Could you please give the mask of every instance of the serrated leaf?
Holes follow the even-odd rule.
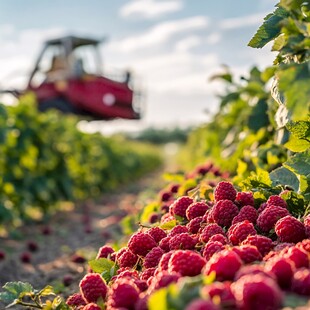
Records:
[[[296,154],[297,155],[290,157],[284,164],[283,162],[283,166],[295,173],[295,174],[302,175],[306,176],[310,174],[310,152],[308,151],[305,152]]]
[[[299,187],[299,181],[295,174],[289,170],[283,167],[281,167],[274,170],[270,173],[270,178],[272,181],[272,186],[282,185],[286,185],[295,190],[296,191],[298,191]]]
[[[0,293],[0,299],[1,301],[3,297],[6,299],[5,303],[10,303],[14,302],[15,299],[18,299],[29,293],[32,293],[34,290],[31,284],[30,283],[18,281],[19,282],[10,282],[6,283],[2,288],[8,292]]]
[[[293,191],[284,191],[286,192],[281,193],[281,198],[283,198],[286,202],[290,213],[296,217],[302,216],[304,214],[305,210],[305,201],[303,196]]]
[[[151,310],[168,310],[167,299],[167,295],[168,291],[167,288],[163,288],[156,291],[152,294],[151,295],[148,300],[148,309]]]
[[[269,14],[264,18],[264,22],[259,28],[253,37],[248,44],[248,46],[255,48],[261,48],[280,34],[281,28],[280,21],[284,18],[288,16],[288,12],[279,6],[273,13]]]
[[[1,301],[6,304],[8,304],[14,302],[16,299],[16,295],[12,293],[8,292],[1,292],[0,295],[0,301]]]
[[[106,282],[109,282],[113,275],[114,276],[116,273],[117,269],[115,264],[116,263],[106,258],[98,258],[100,259],[95,259],[88,262],[89,265],[94,272],[98,273],[99,272]]]
[[[161,228],[165,230],[169,230],[176,226],[176,220],[172,220],[170,221],[169,221],[160,225],[160,229]]]
[[[43,288],[43,289],[38,292],[38,295],[41,296],[55,295],[53,287],[49,285],[47,285],[47,286]]]
[[[307,150],[310,146],[310,141],[303,139],[291,138],[288,142],[284,144],[285,147],[291,151],[296,152],[303,152]]]

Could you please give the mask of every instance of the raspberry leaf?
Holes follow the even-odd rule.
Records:
[[[95,259],[88,262],[89,265],[94,272],[99,273],[100,273],[103,278],[104,278],[106,282],[109,282],[114,275],[116,275],[116,273],[118,269],[117,265],[112,261],[108,259],[104,258],[99,258],[101,259]]]
[[[177,224],[176,220],[172,220],[170,221],[165,223],[161,225],[160,224],[160,228],[161,228],[165,230],[169,230],[176,226],[176,222]]]

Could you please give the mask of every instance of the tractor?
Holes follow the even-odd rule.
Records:
[[[117,118],[126,119],[141,119],[141,92],[134,88],[133,78],[130,72],[126,71],[119,75],[118,79],[109,77],[101,72],[102,64],[98,46],[102,41],[90,38],[73,36],[66,36],[46,41],[31,73],[26,88],[22,91],[10,90],[2,91],[2,93],[9,92],[17,96],[23,93],[30,91],[35,94],[38,104],[38,110],[43,111],[54,108],[64,113],[72,113],[93,120],[109,120]]]

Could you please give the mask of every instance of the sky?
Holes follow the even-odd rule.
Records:
[[[199,125],[209,120],[218,108],[218,100],[216,96],[224,89],[220,82],[209,82],[211,75],[224,71],[222,65],[228,65],[231,71],[238,76],[245,75],[254,64],[261,69],[273,63],[274,55],[268,46],[260,50],[249,48],[247,44],[267,14],[273,11],[277,1],[269,0],[248,1],[244,0],[103,0],[40,0],[0,0],[0,88],[12,86],[22,87],[45,40],[68,34],[88,36],[95,38],[106,38],[100,49],[103,60],[103,71],[109,72],[127,70],[132,70],[136,82],[144,92],[144,109],[143,118],[138,121],[116,121],[88,123],[82,123],[81,127],[87,130],[115,131],[140,129],[151,126],[159,127]]]

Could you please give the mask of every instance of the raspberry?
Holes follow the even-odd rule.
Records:
[[[287,208],[287,204],[285,200],[279,196],[275,195],[271,196],[270,196],[267,201],[267,207],[272,205],[277,206],[284,208]]]
[[[300,248],[306,252],[308,252],[310,255],[310,239],[306,239],[296,244],[296,247]]]
[[[276,310],[280,308],[282,304],[283,300],[283,296],[276,282],[269,278],[261,275],[248,275],[242,277],[231,285],[232,291],[235,297],[237,302],[237,306],[241,309],[262,310]]]
[[[132,268],[133,267],[137,264],[138,258],[138,256],[131,251],[129,250],[131,249],[126,248],[126,250],[121,253],[122,254],[117,256],[117,261],[120,267],[128,267]]]
[[[181,196],[183,197],[179,197],[176,201],[174,201],[170,207],[170,211],[172,215],[178,216],[184,218],[186,218],[186,211],[189,205],[193,203],[194,202],[193,199],[187,196]]]
[[[86,258],[83,256],[76,253],[75,253],[71,256],[71,260],[72,262],[82,264],[86,262]]]
[[[32,258],[31,254],[28,252],[24,252],[20,254],[20,260],[24,263],[30,263]]]
[[[236,252],[245,264],[248,264],[256,261],[260,261],[262,260],[262,256],[258,250],[255,246],[247,245],[243,245],[239,246],[236,246],[232,248],[232,251]]]
[[[178,225],[174,227],[173,227],[169,233],[168,236],[171,237],[175,236],[182,233],[186,233],[188,232],[188,228],[186,226]]]
[[[186,216],[188,220],[191,220],[197,217],[202,216],[203,216],[208,209],[209,208],[207,204],[205,202],[201,201],[199,202],[195,202],[190,205],[189,206],[186,211]]]
[[[219,242],[223,244],[224,245],[228,244],[228,240],[224,235],[220,234],[216,234],[212,236],[211,236],[208,242],[218,241]]]
[[[173,252],[171,251],[172,252],[165,253],[161,258],[158,265],[158,270],[162,271],[163,270],[168,270],[169,262],[171,255],[172,257]]]
[[[27,243],[27,247],[29,251],[34,252],[36,252],[38,249],[39,248],[37,243],[34,241],[28,241]]]
[[[107,307],[108,309],[113,308],[119,308],[134,309],[134,306],[139,297],[139,290],[137,286],[134,282],[134,281],[128,278],[123,278],[118,281],[113,283],[109,291],[109,293],[107,303]]]
[[[271,239],[267,237],[259,235],[250,235],[240,244],[243,245],[251,245],[256,246],[261,255],[264,256],[273,248],[273,243]]]
[[[164,253],[164,251],[159,247],[155,247],[147,254],[144,260],[143,266],[146,268],[149,268],[157,266],[161,258]]]
[[[249,205],[242,207],[239,212],[238,215],[233,218],[232,224],[236,224],[237,222],[241,222],[245,220],[247,220],[252,223],[255,224],[258,216],[257,210],[253,207]]]
[[[134,234],[133,234],[129,240],[128,245],[129,249],[135,254],[143,257],[153,248],[157,246],[157,244],[155,240],[148,234],[142,232],[138,232]]]
[[[160,192],[159,195],[159,200],[163,202],[165,202],[169,200],[172,196],[171,192],[170,191],[166,191],[164,190]]]
[[[303,250],[303,249],[296,247],[291,247],[289,248],[288,248],[287,252],[283,254],[283,256],[284,258],[289,259],[294,263],[296,268],[303,268],[301,267],[309,268],[309,260],[308,253]]]
[[[80,293],[76,293],[72,295],[67,298],[66,303],[67,305],[76,307],[78,306],[82,306],[86,305],[86,304],[85,300],[84,300],[82,295]]]
[[[146,281],[154,275],[156,268],[154,267],[150,268],[148,268],[143,271],[140,275],[140,279]]]
[[[251,276],[260,275],[271,278],[272,280],[276,280],[276,279],[275,275],[271,273],[266,271],[263,265],[259,265],[255,264],[257,265],[248,265],[242,266],[236,274],[235,277],[235,281],[236,281],[244,276],[251,275]]]
[[[219,182],[214,191],[214,195],[215,201],[226,200],[234,201],[236,198],[237,192],[233,185],[230,182],[222,181],[220,182]]]
[[[278,220],[275,226],[275,231],[281,242],[287,242],[296,243],[306,238],[306,231],[305,227],[302,223],[292,216],[288,215]]]
[[[150,214],[148,219],[147,221],[152,224],[159,222],[161,215],[157,213],[154,212]]]
[[[177,193],[180,186],[179,184],[171,184],[169,188],[172,193]]]
[[[107,245],[100,247],[97,254],[96,259],[103,258],[108,258],[113,252],[114,254],[114,249],[111,247]]]
[[[160,241],[161,240],[167,236],[166,232],[162,229],[159,227],[153,227],[149,229],[146,233],[150,235],[158,244]]]
[[[208,276],[211,272],[215,272],[216,278],[217,281],[233,280],[235,273],[239,270],[242,265],[242,261],[238,255],[234,252],[230,250],[222,250],[221,252],[215,253],[207,263],[205,267],[204,273]]]
[[[239,244],[249,236],[252,235],[256,235],[257,233],[252,223],[246,220],[242,222],[240,222],[235,224],[230,227],[227,234],[230,241],[233,245],[235,245]]]
[[[132,269],[128,267],[122,267],[117,270],[117,275],[116,277],[117,279],[125,277],[129,277],[139,279],[139,274],[137,270]]]
[[[213,254],[222,250],[225,248],[223,244],[221,242],[215,241],[209,241],[206,245],[204,249],[203,250],[203,257],[208,261],[213,255]]]
[[[292,288],[291,286],[292,291],[300,295],[309,296],[310,296],[310,270],[306,268],[302,268],[298,270],[297,270],[293,277],[292,284]]]
[[[238,192],[236,195],[235,202],[237,205],[241,207],[249,205],[250,206],[254,206],[254,200],[253,193],[251,192]]]
[[[65,274],[63,277],[62,282],[64,285],[65,286],[70,286],[73,282],[74,279],[73,278],[71,274]]]
[[[200,238],[199,236],[201,242],[207,243],[212,236],[218,234],[225,235],[224,231],[223,230],[219,225],[215,223],[212,223],[203,228],[202,232],[201,230]]]
[[[278,206],[270,205],[263,211],[260,214],[257,219],[257,224],[260,229],[264,232],[267,233],[272,229],[273,229],[276,223],[279,219],[289,215],[289,214],[288,210]]]
[[[198,298],[193,300],[185,307],[185,310],[219,310],[221,309],[217,306],[211,301]]]
[[[230,226],[234,217],[238,214],[239,210],[238,208],[232,201],[228,200],[219,200],[214,206],[212,210],[212,217],[214,221],[215,222],[219,225],[221,226],[228,227]]]
[[[100,308],[97,304],[93,303],[90,303],[88,304],[81,309],[86,310],[101,310],[101,306]]]
[[[170,250],[176,250],[180,249],[187,250],[194,249],[198,239],[194,238],[187,233],[183,233],[172,237],[169,242],[169,246]]]
[[[304,224],[306,227],[310,227],[310,214],[305,217],[304,218]]]
[[[150,284],[149,288],[149,292],[165,287],[172,283],[176,283],[179,279],[180,278],[180,274],[174,272],[170,273],[167,271],[161,271],[154,276]]]
[[[190,233],[197,234],[200,228],[201,228],[201,223],[202,225],[203,217],[201,216],[199,216],[191,220],[190,221],[186,226],[188,229]]]
[[[170,222],[176,219],[174,217],[171,213],[165,213],[161,218],[161,219],[160,223],[162,224]]]
[[[163,249],[164,252],[168,252],[170,251],[170,247],[169,245],[171,237],[168,236],[164,238],[159,242],[159,247]]]
[[[96,303],[99,298],[105,299],[107,292],[108,289],[106,284],[100,274],[96,273],[92,273],[84,276],[84,278],[80,281],[79,285],[81,293],[84,299],[89,303],[94,302]]]
[[[295,244],[294,243],[290,243],[284,242],[286,243],[279,243],[275,246],[273,250],[277,252],[282,251],[284,249],[291,247],[291,246],[295,246]]]
[[[203,258],[197,253],[193,251],[187,250],[176,250],[172,255],[169,261],[168,266],[168,270],[171,274],[171,272],[175,272],[179,273],[183,276],[195,276],[201,273],[201,271],[205,264],[206,263],[204,258]]]
[[[263,203],[259,206],[259,207],[257,211],[258,211],[258,214],[262,213],[262,211],[264,211],[267,207],[267,203],[265,202]]]
[[[213,300],[214,297],[217,296],[216,298],[220,298],[220,303],[226,310],[226,306],[229,309],[234,308],[235,310],[235,302],[236,302],[233,294],[232,293],[229,282],[214,282],[210,284],[203,287],[201,291],[201,295],[207,299],[209,299]]]
[[[0,250],[0,261],[4,259],[5,259],[6,255],[4,251]]]
[[[266,271],[272,273],[276,276],[277,280],[278,283],[281,288],[286,289],[290,288],[293,276],[295,271],[295,267],[293,263],[289,260],[281,257],[276,257],[271,259],[266,262],[265,267]]]

